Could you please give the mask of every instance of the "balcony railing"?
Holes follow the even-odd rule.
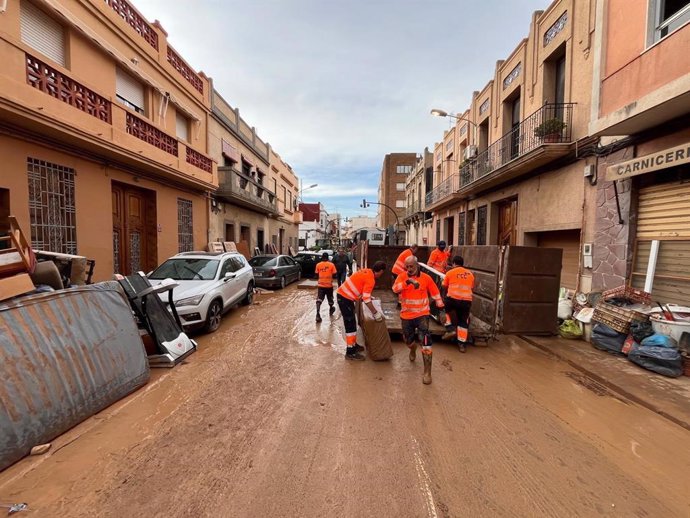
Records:
[[[105,0],[105,3],[108,5],[120,16],[155,49],[159,50],[158,35],[155,31],[141,15],[125,0]]]
[[[203,83],[195,71],[169,46],[167,48],[167,59],[174,69],[178,71],[193,87],[203,95]]]
[[[440,183],[439,185],[427,194],[425,200],[427,206],[438,202],[456,192],[460,186],[460,176],[456,173]]]
[[[186,162],[197,167],[198,168],[210,173],[212,172],[212,160],[195,150],[187,146],[186,151]]]
[[[424,212],[425,204],[420,201],[416,201],[407,206],[405,212],[405,218],[410,218],[416,214]]]
[[[126,115],[126,132],[174,156],[178,157],[178,140],[161,131],[152,125],[128,112]]]
[[[257,209],[270,214],[277,214],[277,207],[275,194],[268,190],[262,185],[256,182],[238,171],[229,167],[218,167],[219,183],[219,188],[216,194],[220,197],[228,200],[232,202],[238,202],[242,205]]]
[[[107,123],[112,123],[112,107],[110,101],[37,59],[27,54],[26,59],[26,65],[27,83],[31,86],[84,112]]]
[[[572,114],[575,103],[565,103],[561,104],[547,104],[535,112],[482,152],[474,159],[464,162],[460,170],[461,183],[460,187],[464,187],[525,154],[545,144],[570,143],[571,139]]]

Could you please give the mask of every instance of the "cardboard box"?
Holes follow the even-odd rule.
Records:
[[[0,279],[0,301],[35,290],[35,287],[29,275],[25,273],[14,276]]]

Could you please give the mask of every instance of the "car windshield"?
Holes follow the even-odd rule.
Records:
[[[150,274],[149,279],[160,279],[171,278],[175,280],[210,280],[214,279],[219,265],[219,261],[215,259],[174,258],[171,258],[166,261]]]
[[[277,257],[260,256],[250,259],[249,264],[253,267],[259,267],[261,266],[272,267],[277,265]]]

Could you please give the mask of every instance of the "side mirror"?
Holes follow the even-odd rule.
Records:
[[[227,272],[224,277],[226,278],[224,279],[231,279],[236,277],[236,274],[233,272]]]

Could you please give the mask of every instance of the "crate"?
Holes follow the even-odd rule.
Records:
[[[637,311],[616,306],[600,300],[595,307],[592,319],[594,321],[602,323],[621,333],[629,333],[630,324],[634,321],[649,321],[649,316]]]
[[[642,290],[627,285],[623,285],[613,289],[602,292],[602,299],[606,300],[614,298],[625,299],[634,302],[648,305],[652,305],[651,294]]]

